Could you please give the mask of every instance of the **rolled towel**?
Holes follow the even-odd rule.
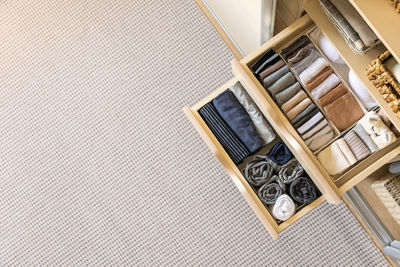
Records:
[[[272,208],[272,215],[277,219],[282,221],[286,221],[288,219],[295,213],[296,209],[296,205],[289,195],[285,194],[281,194],[283,195],[279,196]]]
[[[230,127],[226,123],[220,116],[215,108],[211,102],[203,106],[200,110],[199,108],[199,113],[212,132],[231,158],[236,165],[243,161],[243,159],[250,155],[250,153],[246,146],[245,146]]]
[[[351,165],[341,150],[337,143],[337,140],[330,145],[321,151],[317,156],[318,159],[323,167],[325,168],[329,175],[336,175],[341,173],[349,167],[351,166]]]
[[[326,37],[321,31],[319,28],[317,28],[310,33],[310,37],[318,46],[322,51],[324,54],[328,59],[330,61],[337,64],[345,64],[344,60],[342,58],[339,54],[337,50],[334,46]]]
[[[330,125],[326,125],[326,126],[305,141],[305,142],[310,149],[310,150],[314,152],[322,148],[330,142],[335,136],[335,134]]]
[[[281,106],[282,110],[286,113],[289,112],[289,111],[303,100],[306,98],[308,98],[307,94],[302,90],[301,90],[288,101]]]
[[[297,202],[303,204],[308,204],[314,201],[317,197],[317,189],[315,185],[309,178],[303,177],[299,177],[294,180],[290,186],[289,193],[290,191],[290,196]]]
[[[354,72],[354,71],[350,69],[348,74],[348,78],[349,84],[351,88],[358,98],[360,100],[367,110],[369,110],[377,106],[377,104],[370,94],[369,93],[367,89]]]
[[[396,138],[392,131],[385,125],[381,118],[377,115],[375,111],[370,111],[370,112],[364,115],[364,116],[359,122],[366,132],[368,133],[379,149],[381,149],[394,142],[395,142]]]
[[[313,136],[328,125],[328,121],[327,120],[323,118],[322,120],[306,133],[302,135],[301,136],[303,140],[305,140]]]
[[[329,65],[327,61],[324,58],[320,57],[319,58],[315,60],[312,64],[299,75],[299,77],[302,83],[305,85],[320,72]]]
[[[282,60],[280,60],[278,61],[261,72],[259,76],[260,80],[264,80],[266,77],[279,69],[285,65],[284,61]]]
[[[275,95],[275,99],[278,106],[281,106],[297,94],[301,89],[301,87],[299,83],[297,81],[296,83],[289,87],[279,93]]]
[[[319,99],[325,95],[330,91],[341,83],[340,79],[338,78],[336,74],[332,73],[331,75],[326,78],[323,82],[314,89],[311,92],[312,96],[317,99]]]
[[[355,164],[357,161],[357,159],[351,150],[344,138],[341,138],[336,141],[336,142],[340,148],[346,158],[350,164],[351,165]]]
[[[262,155],[255,155],[246,165],[245,172],[245,176],[248,182],[253,185],[258,187],[266,183],[270,183],[272,181],[271,179],[273,175],[274,170],[269,160],[266,156]]]
[[[321,56],[319,52],[318,52],[315,47],[311,48],[308,55],[300,61],[293,65],[292,68],[294,72],[298,75],[311,65],[315,60]]]
[[[314,46],[312,43],[310,43],[305,46],[296,51],[296,52],[289,57],[288,57],[287,61],[289,65],[290,67],[298,62],[299,62],[307,56],[309,55],[311,49],[315,47]]]
[[[398,83],[400,83],[400,65],[396,60],[394,57],[390,57],[390,58],[384,61],[385,68],[390,72],[397,82]]]
[[[295,117],[291,120],[291,123],[295,125],[296,125],[296,123],[303,120],[303,118],[307,117],[308,114],[313,114],[315,109],[319,109],[314,105],[316,104],[312,103],[309,105]]]
[[[271,94],[274,98],[275,96],[275,95],[294,84],[295,84],[296,80],[294,76],[290,71],[283,76],[271,85],[271,86],[265,88],[271,93]]]
[[[312,103],[310,99],[310,98],[307,97],[300,102],[288,112],[287,111],[287,115],[290,121],[292,121],[298,114],[304,110]]]
[[[228,89],[234,94],[234,95],[238,101],[244,108],[248,114],[257,132],[264,141],[265,144],[272,142],[276,137],[274,132],[272,128],[260,111],[252,99],[243,87],[238,81]]]
[[[371,153],[373,153],[378,150],[378,146],[376,144],[372,139],[368,133],[364,130],[363,125],[362,127],[359,123],[352,129],[368,148]]]
[[[282,141],[279,142],[273,146],[269,153],[267,154],[270,159],[276,163],[280,165],[283,165],[289,161],[293,156],[291,152],[284,142]]]
[[[287,47],[285,48],[281,51],[281,55],[284,59],[288,59],[288,57],[289,57],[300,49],[305,46],[311,42],[309,38],[307,36],[303,35],[294,42]]]
[[[289,69],[287,65],[286,65],[282,67],[268,76],[263,80],[263,84],[264,88],[268,88],[270,86],[282,77],[289,72]]]
[[[331,103],[332,103],[340,97],[347,93],[349,91],[343,83],[341,83],[325,95],[319,99],[319,102],[322,107],[323,107]]]
[[[345,140],[348,145],[356,158],[358,161],[363,159],[367,157],[370,153],[370,151],[366,145],[364,143],[353,130],[350,130],[344,137]]]
[[[271,205],[275,203],[278,197],[282,195],[283,193],[283,191],[281,187],[276,183],[268,183],[270,184],[266,184],[262,185],[258,191],[258,195],[260,199],[263,203],[267,205]]]
[[[255,152],[264,145],[264,141],[258,134],[249,116],[245,110],[240,104],[233,94],[230,90],[225,90],[213,100],[213,103],[218,112],[225,121],[247,147],[251,153]]]
[[[307,90],[310,92],[314,89],[329,77],[333,72],[333,71],[330,66],[326,67],[321,71],[313,78],[309,81],[306,85]]]
[[[297,129],[300,135],[304,134],[313,128],[317,123],[321,122],[322,119],[324,119],[324,117],[321,112],[319,112],[312,117],[304,124],[302,125],[298,128]]]
[[[278,174],[279,179],[282,183],[286,184],[290,184],[296,178],[301,176],[304,172],[304,170],[300,163],[294,158],[282,166]]]
[[[314,108],[314,109],[294,123],[292,121],[293,126],[297,129],[299,128],[307,122],[313,117],[319,113],[320,113],[319,109],[318,108]],[[302,114],[300,113],[298,116],[299,116]],[[294,121],[296,119],[295,117]]]

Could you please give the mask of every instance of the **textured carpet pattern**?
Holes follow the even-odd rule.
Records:
[[[282,234],[278,241],[273,241],[181,111],[184,104],[193,104],[232,77],[230,66],[231,54],[192,1],[103,0],[99,1],[39,1],[5,0],[0,3],[0,265],[116,265],[129,264],[138,266],[177,265],[347,265],[385,265],[384,259],[343,204],[336,206],[323,204]]]

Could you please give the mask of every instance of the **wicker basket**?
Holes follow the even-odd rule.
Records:
[[[374,191],[379,198],[392,216],[396,222],[400,224],[400,176],[396,176],[398,177],[393,177],[376,181],[371,186]]]

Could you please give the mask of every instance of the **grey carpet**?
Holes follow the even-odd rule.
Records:
[[[320,265],[385,265],[385,260],[343,204],[336,206],[323,204],[281,234],[279,241],[273,241],[244,200],[228,176],[214,158],[180,110],[186,104],[194,104],[232,77],[230,66],[231,54],[192,1],[131,1],[127,0],[91,1],[39,1],[0,0],[0,265],[118,265],[127,264],[139,266],[174,265]]]

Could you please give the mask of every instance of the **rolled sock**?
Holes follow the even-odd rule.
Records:
[[[314,126],[311,130],[306,133],[302,135],[301,136],[303,140],[306,140],[314,135],[324,128],[328,125],[328,123],[326,119],[322,119],[321,121]]]
[[[317,197],[317,191],[316,187],[312,181],[308,178],[304,177],[297,177],[292,183],[289,190],[290,194],[295,201],[302,204],[308,204],[314,201]]]
[[[240,104],[241,104],[248,114],[257,132],[264,141],[265,145],[271,142],[275,139],[275,134],[271,126],[266,120],[252,99],[248,94],[241,84],[237,82],[229,88],[236,98]]]
[[[274,83],[270,86],[266,88],[272,95],[273,97],[280,92],[294,84],[297,81],[291,72],[288,72]]]
[[[331,2],[338,10],[351,26],[357,33],[365,45],[370,47],[373,46],[378,38],[358,12],[349,1],[339,0],[330,0]]]
[[[212,132],[231,158],[236,165],[243,161],[243,159],[250,155],[250,153],[245,145],[241,141],[233,131],[225,122],[220,116],[215,108],[211,102],[203,106],[200,110],[199,108],[199,113]]]
[[[224,120],[229,126],[236,134],[246,146],[252,154],[264,145],[264,141],[258,134],[249,116],[245,110],[240,104],[233,94],[230,90],[225,90],[213,100],[213,103],[218,112]]]
[[[289,57],[288,57],[287,61],[290,67],[291,66],[295,64],[305,58],[310,53],[310,49],[314,47],[315,46],[311,43],[310,43],[305,46],[296,51],[296,52]]]
[[[318,108],[315,108],[297,121],[293,123],[292,121],[293,126],[297,129],[299,128],[307,122],[313,117],[320,112]],[[298,116],[299,116],[302,114],[300,113]],[[297,119],[295,118],[293,121],[294,121]]]
[[[343,153],[350,164],[351,165],[352,165],[357,162],[357,159],[351,150],[344,138],[341,138],[336,141],[336,142],[340,148]]]
[[[322,51],[327,58],[332,62],[339,64],[345,64],[345,63],[334,46],[325,36],[321,31],[319,28],[317,28],[310,33],[310,37],[318,46]]]
[[[330,175],[336,175],[343,172],[345,170],[349,167],[351,166],[351,165],[341,150],[337,143],[337,140],[330,145],[324,149],[319,153],[317,157],[321,164],[326,170]]]
[[[290,121],[292,121],[298,114],[304,110],[312,103],[310,99],[310,98],[307,97],[300,102],[288,112],[287,111],[287,115]]]
[[[279,179],[282,183],[286,184],[290,184],[296,178],[301,176],[304,172],[304,170],[300,163],[294,158],[282,166],[278,174]]]
[[[260,186],[266,183],[268,183],[272,181],[271,177],[272,178],[274,170],[273,166],[271,165],[269,160],[266,156],[262,155],[257,155],[251,159],[246,165],[245,172],[245,176],[248,182],[253,185],[256,186]]]
[[[312,103],[309,105],[294,118],[291,121],[292,124],[295,124],[300,121],[309,114],[313,112],[315,108],[316,110],[317,108],[314,103]],[[311,103],[311,100],[310,101]]]
[[[279,69],[285,65],[286,64],[282,61],[284,60],[280,60],[270,66],[260,73],[259,78],[260,76],[260,80],[264,80],[266,77]]]
[[[318,51],[314,48],[311,48],[309,54],[299,62],[298,62],[292,66],[293,71],[298,75],[312,64],[315,60],[321,56]]]
[[[301,81],[304,85],[306,84],[320,72],[326,67],[329,66],[327,61],[324,58],[320,57],[319,58],[315,60],[312,64],[299,75],[299,77]]]
[[[358,120],[363,117],[364,113],[358,103],[352,95],[348,92],[337,99],[333,102],[325,106],[324,108],[326,112],[326,116],[332,121],[339,131],[343,131],[349,127],[353,124]]]
[[[263,203],[267,205],[271,205],[274,204],[279,196],[282,195],[283,191],[281,187],[276,183],[271,183],[267,184],[264,184],[258,191],[258,195],[260,199]]]
[[[327,67],[326,67],[321,71],[313,78],[309,81],[306,85],[307,90],[310,92],[314,89],[330,76],[333,72],[333,71],[329,66]]]
[[[366,132],[368,133],[379,149],[381,149],[394,142],[395,142],[396,138],[392,131],[387,127],[379,116],[373,111],[368,112],[370,113],[365,114],[365,115],[359,122]]]
[[[332,129],[329,125],[326,125],[322,130],[318,132],[314,135],[308,139],[307,139],[306,143],[310,150],[314,152],[323,147],[327,144],[333,139],[335,135],[333,130]]]
[[[283,165],[287,163],[293,156],[292,154],[284,142],[281,141],[276,144],[275,144],[267,155],[271,160],[280,165]]]
[[[349,84],[351,88],[358,98],[368,111],[378,105],[377,104],[376,102],[369,93],[367,89],[354,72],[350,69],[349,73],[348,74],[348,78]]]
[[[299,83],[297,81],[296,83],[287,88],[279,93],[275,95],[275,99],[278,106],[281,106],[288,101],[298,93],[301,89],[301,87]]]
[[[287,65],[286,65],[282,67],[268,76],[263,80],[263,85],[266,89],[268,87],[278,80],[283,76],[289,72],[289,69]]]
[[[363,142],[368,148],[371,153],[373,153],[378,150],[378,146],[376,144],[372,139],[368,133],[366,132],[361,124],[358,123],[353,129],[353,130],[357,135]]]
[[[286,59],[289,57],[301,48],[305,46],[311,42],[309,38],[307,36],[303,35],[290,45],[281,51],[281,56]]]
[[[397,162],[394,162],[389,165],[389,170],[388,168],[389,173],[394,174],[400,174],[400,161],[395,161]]]
[[[340,79],[336,76],[337,75],[333,73],[319,85],[314,89],[311,92],[311,94],[314,98],[319,99],[325,95],[330,91],[341,83]]]
[[[323,107],[333,102],[348,92],[348,90],[343,83],[341,83],[325,95],[319,99],[319,102],[322,107]]]
[[[296,209],[296,205],[289,195],[283,194],[279,196],[272,208],[272,215],[277,219],[282,221],[286,221],[288,219],[295,213]]]
[[[324,118],[321,112],[319,112],[315,115],[309,120],[304,124],[297,129],[299,133],[299,134],[303,134],[308,130],[312,128],[313,128],[313,126],[320,122],[320,120]]]
[[[369,155],[370,154],[370,150],[368,148],[364,143],[353,130],[350,130],[344,137],[345,140],[348,145],[356,158],[358,161],[363,159]]]
[[[387,70],[390,72],[397,82],[398,84],[400,81],[400,65],[396,60],[394,57],[390,57],[390,58],[384,61],[384,64]]]
[[[281,106],[282,110],[286,113],[292,109],[295,106],[299,103],[306,98],[307,98],[307,94],[302,90],[300,90],[299,92],[288,101]]]

